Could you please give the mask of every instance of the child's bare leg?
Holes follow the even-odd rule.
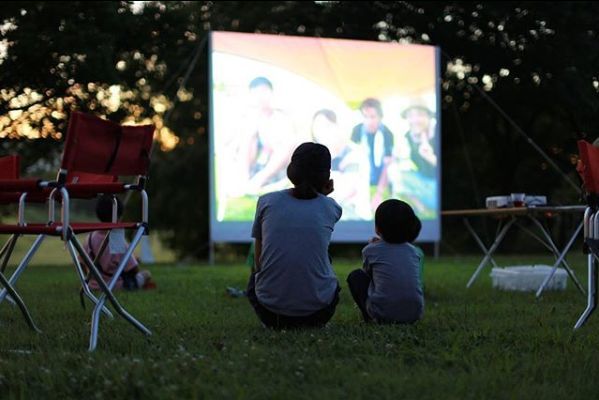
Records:
[[[361,312],[365,322],[369,322],[373,320],[368,313],[366,305],[368,296],[368,290],[371,280],[370,276],[362,269],[358,269],[351,272],[348,277],[347,280],[348,285],[353,298]]]

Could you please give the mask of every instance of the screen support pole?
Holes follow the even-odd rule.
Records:
[[[213,240],[211,239],[209,240],[208,249],[208,262],[210,266],[214,266],[215,264],[215,244]]]

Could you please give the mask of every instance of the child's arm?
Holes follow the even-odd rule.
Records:
[[[372,279],[372,268],[367,260],[365,259],[363,263],[363,268],[364,272],[366,272]]]
[[[372,268],[370,265],[366,251],[367,248],[364,248],[362,252],[363,264],[362,270],[363,269],[371,278],[372,276]],[[374,240],[379,238],[375,237],[371,239],[370,238],[369,243],[373,243]]]
[[[262,219],[263,209],[262,205],[263,197],[260,197],[257,203],[255,216],[254,221],[252,228],[252,236],[254,239],[254,260],[251,272],[253,274],[259,272],[260,268],[260,262],[262,246]]]
[[[261,243],[261,239],[255,239],[254,260],[254,265],[252,270],[253,274],[260,271],[260,265],[261,249],[262,245]]]

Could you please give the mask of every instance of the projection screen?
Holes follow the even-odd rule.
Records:
[[[364,242],[374,234],[374,212],[382,200],[396,197],[410,203],[422,221],[423,227],[418,242],[440,241],[440,193],[441,159],[439,49],[433,46],[288,36],[223,32],[213,32],[210,41],[211,124],[210,129],[210,202],[211,238],[213,242],[249,242],[257,198],[262,194],[292,187],[286,176],[286,168],[294,148],[307,140],[328,146],[332,156],[331,176],[335,183],[335,191],[330,195],[343,207],[343,215],[333,234],[333,242]]]

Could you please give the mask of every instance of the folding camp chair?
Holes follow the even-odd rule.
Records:
[[[49,209],[49,222],[45,224],[9,225],[0,225],[0,233],[21,234],[36,234],[41,241],[47,235],[61,237],[75,265],[85,294],[95,305],[92,314],[92,319],[89,350],[93,351],[97,346],[100,312],[109,313],[104,306],[107,299],[122,317],[143,333],[150,336],[151,332],[124,309],[118,301],[112,291],[141,238],[148,233],[148,197],[145,191],[146,176],[149,165],[154,126],[123,126],[92,116],[74,112],[70,118],[61,167],[56,181],[46,184],[52,189],[48,197]],[[115,217],[111,223],[78,223],[70,221],[69,204],[71,198],[93,199],[99,194],[116,194],[131,191],[139,191],[142,201],[142,213],[140,222],[117,222]],[[105,283],[100,272],[75,235],[99,230],[108,231],[114,229],[128,229],[135,230],[134,237],[110,282]],[[39,246],[37,239],[9,281],[12,286]],[[90,293],[80,260],[82,260],[90,275],[98,284],[102,293],[97,299]],[[60,222],[55,222],[55,204],[58,199],[62,204],[62,212]],[[136,184],[126,184],[119,181],[119,176],[137,176]],[[0,302],[4,299],[7,293],[3,290],[0,294]],[[106,246],[104,242],[98,257]],[[115,207],[112,215],[116,214]]]
[[[17,225],[26,227],[25,216],[25,203],[45,203],[52,190],[51,186],[56,186],[55,182],[46,182],[36,179],[20,179],[19,174],[20,157],[15,155],[0,157],[0,204],[6,204],[19,203]],[[38,235],[29,251],[14,271],[9,280],[6,280],[4,273],[17,242],[21,234],[13,232],[0,251],[0,283],[3,288],[0,292],[0,303],[5,299],[19,306],[29,326],[36,332],[40,332],[33,320],[26,306],[18,294],[14,285],[29,263],[46,236],[45,234]],[[92,302],[97,303],[97,299],[85,284],[83,272],[78,265],[78,271],[82,281],[83,292]],[[51,217],[47,224],[51,224],[54,220],[54,210],[50,210]],[[110,311],[103,306],[102,311],[108,316],[112,318]]]
[[[583,184],[587,199],[587,207],[584,216],[584,251],[587,255],[588,280],[587,303],[586,308],[576,323],[574,329],[578,329],[584,325],[597,306],[598,300],[597,285],[599,278],[598,270],[599,264],[599,148],[596,147],[585,141],[579,141],[578,144],[580,159],[578,169],[583,181]]]
[[[45,203],[48,199],[53,187],[57,186],[56,182],[47,182],[37,179],[19,179],[19,168],[20,160],[19,156],[13,155],[0,158],[0,204],[6,204],[19,203],[17,225],[26,227],[25,214],[25,203]],[[11,302],[19,305],[30,327],[35,331],[39,332],[30,315],[16,291],[14,285],[27,266],[45,238],[46,234],[39,234],[32,246],[6,283],[1,286],[5,288],[0,291],[0,302],[6,299]],[[21,234],[13,232],[0,251],[0,273],[4,274],[12,253]],[[92,302],[97,303],[97,299],[85,284],[82,291]],[[55,220],[52,208],[49,212],[50,217],[46,224],[50,224]],[[103,312],[111,318],[112,314],[104,307]],[[84,280],[83,272],[78,269],[79,274],[82,278],[82,285]],[[15,302],[14,298],[18,298],[21,302]],[[0,280],[6,277],[3,275]]]
[[[5,190],[0,191],[0,205],[19,203],[17,224],[21,226],[25,225],[24,204],[29,193],[29,201],[41,202],[45,202],[45,195],[39,181],[25,180],[20,180],[19,173],[20,158],[15,155],[0,157],[0,188]],[[8,299],[19,307],[28,325],[36,332],[40,332],[33,320],[24,302],[8,279],[4,275],[8,263],[16,245],[19,235],[17,234],[12,234],[0,250],[0,284],[4,291],[8,295]],[[21,190],[26,187],[29,192],[10,191],[13,190]]]

